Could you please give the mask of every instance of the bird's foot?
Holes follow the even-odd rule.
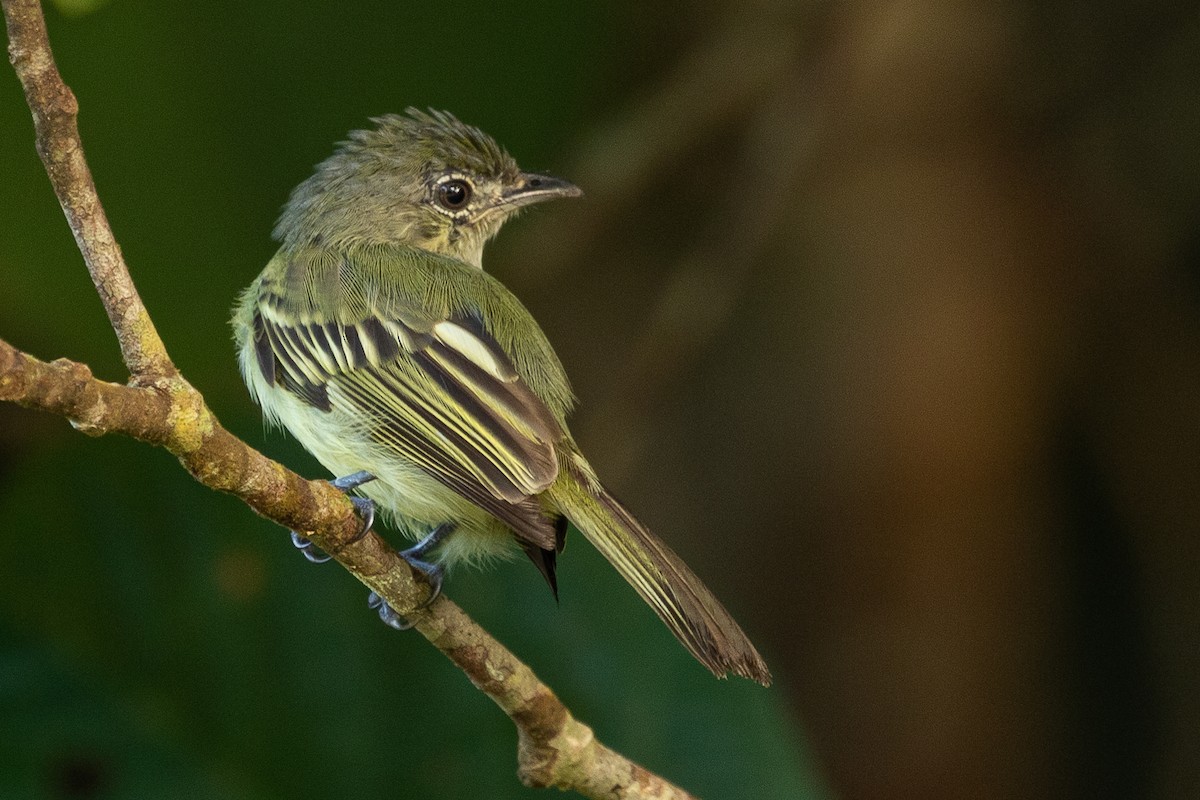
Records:
[[[348,498],[355,507],[363,523],[359,533],[348,544],[352,544],[367,534],[373,526],[375,517],[375,507],[373,501],[366,498],[352,496]],[[329,561],[332,557],[315,546],[307,537],[296,531],[291,531],[291,539],[294,546],[301,551],[304,557],[312,563],[320,564]],[[346,494],[358,487],[375,479],[374,475],[366,471],[361,471],[329,481],[331,485]]]
[[[430,595],[415,610],[421,610],[428,607],[441,593],[444,577],[444,567],[427,560],[430,552],[440,545],[456,529],[454,523],[442,523],[412,547],[398,553],[413,569],[423,574],[430,585]],[[368,607],[377,610],[380,618],[385,624],[397,630],[406,630],[413,627],[414,623],[393,610],[382,597],[373,591],[368,596]]]
[[[290,533],[291,541],[294,547],[300,550],[305,559],[314,564],[321,564],[331,560],[332,556],[328,555],[314,544],[306,537],[293,529]]]
[[[407,618],[395,612],[387,602],[375,592],[371,591],[368,596],[368,607],[377,611],[380,619],[384,624],[396,630],[401,631],[411,629],[416,624]]]

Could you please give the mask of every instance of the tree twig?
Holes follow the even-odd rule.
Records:
[[[65,360],[45,363],[0,340],[0,399],[58,414],[89,435],[122,433],[171,451],[199,483],[240,497],[257,512],[289,528],[311,532],[311,539],[401,614],[416,621],[416,629],[449,658],[514,721],[519,733],[518,774],[526,785],[574,790],[587,797],[619,800],[640,798],[686,800],[690,795],[597,741],[590,728],[578,721],[532,671],[443,595],[425,609],[419,609],[429,590],[400,556],[374,533],[356,539],[360,523],[347,499],[324,481],[308,481],[254,450],[222,427],[201,396],[176,370],[135,288],[105,216],[84,157],[76,124],[77,102],[55,67],[40,6],[36,0],[1,0],[8,32],[10,57],[24,88],[34,119],[38,149],[117,336],[133,379],[128,386],[97,380],[85,365]]]
[[[122,254],[100,202],[84,153],[77,126],[78,104],[73,92],[65,85],[55,65],[41,8],[38,0],[4,0],[3,7],[8,33],[8,53],[33,114],[37,149],[119,341],[124,360],[135,380],[173,375],[177,372],[132,282]]]
[[[121,433],[170,450],[197,480],[211,488],[235,494],[261,514],[285,526],[312,532],[312,540],[367,586],[381,595],[399,612],[416,620],[416,629],[449,658],[516,723],[519,735],[519,776],[528,786],[573,789],[591,798],[689,798],[686,793],[598,742],[589,727],[576,720],[530,669],[443,595],[423,611],[417,610],[428,590],[416,582],[408,564],[374,532],[354,542],[360,522],[343,495],[323,481],[309,482],[250,448],[219,425],[196,391],[179,377],[140,388],[96,380],[85,365],[63,359],[47,364],[0,340],[0,399],[66,416],[76,428],[91,435]]]

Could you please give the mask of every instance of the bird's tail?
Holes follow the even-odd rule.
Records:
[[[589,474],[561,474],[552,492],[559,508],[632,586],[695,657],[720,678],[731,672],[767,686],[772,678],[764,661],[741,628],[702,582],[667,545],[651,533]]]

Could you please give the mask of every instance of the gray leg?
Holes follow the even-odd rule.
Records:
[[[366,471],[359,471],[349,475],[343,476],[330,481],[331,485],[344,492],[347,492],[376,479],[374,475]]]

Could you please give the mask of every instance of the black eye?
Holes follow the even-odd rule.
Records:
[[[471,187],[465,180],[451,180],[439,185],[437,189],[438,202],[445,208],[451,210],[460,210],[468,204],[471,198]]]

